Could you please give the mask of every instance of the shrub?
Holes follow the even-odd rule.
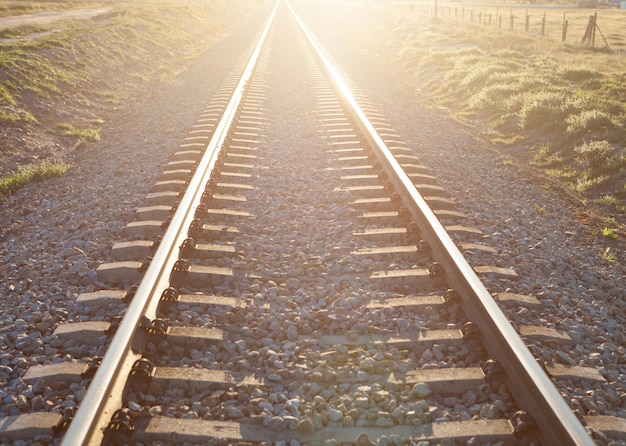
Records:
[[[575,155],[575,159],[579,162],[586,165],[591,170],[597,170],[610,162],[611,158],[613,158],[615,154],[615,148],[605,140],[600,141],[594,141],[577,146],[574,149]]]
[[[584,173],[579,177],[577,178],[573,189],[578,192],[585,192],[595,187],[607,182],[610,178],[606,175],[602,175],[597,177],[593,177],[588,174]]]
[[[548,145],[543,145],[533,149],[534,154],[533,159],[534,164],[539,167],[546,168],[557,168],[563,166],[564,161],[562,156],[558,153],[554,153],[554,149]]]
[[[510,61],[495,61],[493,60],[485,61],[484,60],[473,64],[458,63],[454,70],[463,73],[460,84],[464,87],[471,91],[479,89],[489,85],[497,74],[508,73],[518,68],[518,64]]]
[[[493,113],[501,112],[507,109],[507,101],[512,95],[516,94],[518,90],[516,86],[508,84],[494,84],[483,88],[471,97],[469,101],[469,106],[472,110]]]
[[[539,129],[546,131],[561,131],[565,129],[565,120],[569,114],[566,105],[566,101],[563,93],[551,92],[543,92],[532,95],[521,95],[524,102],[518,114],[520,118],[519,124],[522,129],[527,130]]]
[[[567,132],[574,135],[594,134],[606,132],[614,130],[617,126],[611,115],[602,111],[595,109],[591,110],[584,110],[576,114],[570,115],[566,120],[568,124]]]

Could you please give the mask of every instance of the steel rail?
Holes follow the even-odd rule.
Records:
[[[187,235],[187,231],[194,217],[195,208],[200,204],[202,194],[209,180],[220,151],[244,94],[248,82],[254,70],[263,44],[267,36],[279,5],[277,1],[272,11],[233,95],[220,120],[191,181],[179,204],[177,209],[122,321],[101,363],[75,416],[63,438],[62,446],[91,445],[100,445],[104,437],[106,425],[109,421],[112,413],[121,406],[122,391],[135,359],[140,354],[136,339],[143,337],[140,329],[143,317],[155,318],[161,293],[170,286],[170,277],[174,264],[178,259],[179,248]]]
[[[522,409],[532,416],[537,427],[537,436],[544,445],[594,445],[595,443],[568,406],[550,379],[539,365],[474,271],[452,240],[447,232],[358,105],[336,69],[325,55],[325,51],[291,6],[288,4],[290,11],[313,47],[331,81],[339,93],[345,105],[353,116],[387,172],[396,189],[405,199],[405,204],[419,228],[423,237],[429,244],[434,255],[444,269],[447,281],[460,296],[467,314],[480,328],[486,350],[505,370],[507,386]]]

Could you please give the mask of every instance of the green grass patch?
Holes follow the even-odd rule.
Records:
[[[14,111],[0,110],[0,124],[4,124],[14,126],[18,124],[27,123],[35,123],[36,121],[34,117],[29,113],[22,110],[18,111]]]
[[[100,140],[100,135],[99,130],[95,129],[79,129],[68,123],[63,123],[57,125],[58,134],[62,136],[73,137],[83,141],[95,142]]]
[[[62,162],[54,162],[44,161],[36,165],[27,167],[21,169],[14,175],[8,178],[0,179],[0,200],[4,197],[14,192],[28,184],[33,182],[42,181],[49,178],[58,177],[65,173],[69,169],[69,165]]]
[[[613,264],[617,261],[617,257],[616,255],[610,247],[607,247],[606,249],[600,252],[600,258],[602,258],[605,262],[609,264]]]
[[[16,104],[16,103],[8,88],[4,85],[0,85],[0,105],[11,106]]]

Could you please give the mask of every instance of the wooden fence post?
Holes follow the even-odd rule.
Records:
[[[596,26],[597,12],[595,14],[589,17],[589,21],[584,35],[582,41],[583,44],[587,43],[593,47],[595,42],[595,30]]]
[[[528,10],[526,11],[525,24],[525,31],[528,32],[529,30],[529,25],[530,19],[528,14]]]
[[[591,44],[592,48],[595,44],[595,35],[597,24],[597,13],[594,13],[593,20],[592,40]]]

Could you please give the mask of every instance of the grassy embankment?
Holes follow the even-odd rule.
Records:
[[[564,11],[536,9],[528,12],[532,19],[529,31],[525,30],[525,9],[509,10],[508,6],[475,9],[472,22],[470,5],[454,4],[449,8],[443,7],[435,19],[433,11],[411,8],[388,10],[386,19],[379,15],[369,22],[367,33],[356,31],[354,40],[378,53],[391,53],[424,94],[459,117],[481,123],[492,141],[507,150],[516,162],[530,163],[564,184],[584,200],[599,206],[604,214],[607,235],[612,237],[624,229],[626,210],[626,65],[626,12],[615,9],[585,10],[568,10],[565,15],[569,25],[567,41],[561,41]],[[581,43],[590,14],[598,13],[598,27],[594,47]],[[546,13],[546,33],[542,36],[539,24]],[[515,16],[515,30],[509,30],[510,14]],[[498,12],[503,17],[501,29],[497,24]]]
[[[450,37],[476,45],[475,47],[449,51],[431,51],[422,59],[423,66],[436,66],[447,73],[442,80],[431,79],[430,86],[437,101],[447,106],[456,108],[461,115],[484,121],[493,130],[491,137],[497,144],[528,149],[533,163],[577,192],[598,204],[607,206],[608,213],[626,213],[626,159],[624,149],[626,141],[626,74],[623,68],[626,64],[626,34],[622,31],[626,15],[620,11],[601,11],[603,33],[611,43],[609,49],[598,45],[598,35],[595,48],[552,40],[537,35],[489,29],[476,32],[476,27],[458,30]]]
[[[165,82],[181,70],[213,41],[225,33],[233,20],[232,12],[247,5],[243,2],[188,0],[143,0],[128,2],[79,3],[75,2],[20,2],[0,0],[0,17],[37,12],[45,8],[55,10],[107,7],[109,11],[93,19],[58,21],[44,25],[28,25],[0,30],[0,136],[5,147],[0,152],[0,162],[7,166],[11,156],[19,152],[20,134],[44,134],[75,150],[99,138],[99,127],[104,121],[106,110],[120,106],[134,94],[154,82]],[[48,159],[23,166],[16,165],[12,174],[0,176],[0,199],[31,181],[62,174],[69,167],[59,159]]]

